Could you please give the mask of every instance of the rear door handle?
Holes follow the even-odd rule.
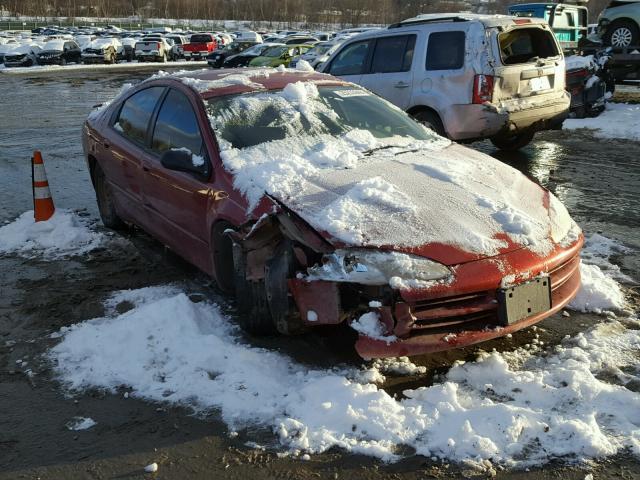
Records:
[[[398,82],[392,86],[394,86],[396,88],[408,88],[410,85],[408,83],[404,82],[400,81],[402,82]]]
[[[149,168],[145,166],[142,167],[143,171],[148,172],[149,172]]]
[[[103,143],[104,148],[108,149],[110,148],[110,144],[106,142]]]

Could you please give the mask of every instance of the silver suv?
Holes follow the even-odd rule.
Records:
[[[565,67],[563,54],[549,26],[543,19],[488,15],[458,14],[419,15],[381,30],[364,33],[348,40],[318,69],[365,87],[403,109],[437,132],[457,141],[470,141],[489,137],[497,147],[504,149],[518,149],[530,143],[536,131],[560,128],[568,113],[570,98],[565,89]]]

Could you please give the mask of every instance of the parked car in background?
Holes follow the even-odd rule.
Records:
[[[138,61],[143,62],[147,61],[166,62],[171,58],[171,46],[161,35],[150,35],[144,37],[135,43],[135,56]]]
[[[87,64],[96,63],[100,63],[115,64],[117,61],[117,50],[121,43],[117,39],[109,37],[104,38],[98,38],[89,43],[87,46],[82,52],[81,58],[83,63]]]
[[[125,60],[129,62],[133,61],[136,57],[135,52],[135,46],[138,40],[137,38],[133,37],[120,38],[120,46],[117,50],[117,60]]]
[[[515,169],[490,156],[439,137],[384,100],[362,88],[328,75],[287,71],[266,76],[261,72],[247,72],[247,81],[231,85],[219,81],[228,73],[209,70],[161,77],[143,81],[88,118],[83,129],[83,148],[103,224],[109,228],[122,228],[126,222],[136,224],[213,278],[221,290],[237,295],[243,328],[255,334],[291,334],[357,320],[368,313],[373,327],[361,330],[355,348],[363,358],[415,355],[461,347],[504,336],[534,324],[563,309],[580,288],[580,253],[584,236],[559,199]],[[518,231],[497,212],[518,212]],[[206,90],[192,88],[193,80],[212,87]]]
[[[309,36],[290,36],[283,38],[282,42],[287,45],[294,45],[307,44],[311,45],[319,42],[317,38]]]
[[[184,57],[183,47],[188,41],[186,36],[174,33],[165,36],[166,40],[170,40],[173,42],[172,49],[172,59],[176,60]]]
[[[247,67],[252,60],[264,54],[268,50],[274,47],[283,46],[285,45],[281,43],[264,43],[260,44],[257,44],[238,54],[229,56],[224,61],[223,68],[230,68]]]
[[[260,66],[265,67],[277,67],[281,65],[288,67],[293,58],[304,53],[313,47],[311,45],[284,45],[270,48],[265,51],[259,56],[253,59],[249,62],[249,66],[256,67]]]
[[[20,46],[20,44],[15,41],[11,43],[7,43],[0,45],[0,64],[4,64],[4,57],[10,52]]]
[[[299,60],[305,60],[315,69],[321,64],[327,61],[333,52],[337,50],[341,44],[341,42],[329,41],[331,42],[321,42],[316,44],[306,52],[299,56],[294,58],[290,63],[290,67],[295,67]]]
[[[363,33],[348,40],[318,69],[365,87],[401,108],[440,134],[457,141],[466,141],[488,138],[500,149],[517,149],[529,144],[537,131],[560,128],[568,113],[570,98],[565,89],[565,70],[564,57],[556,38],[546,22],[538,18],[519,18],[497,15],[453,14],[428,14],[409,19],[384,29]]]
[[[260,45],[260,43],[241,41],[236,41],[222,48],[220,48],[215,50],[207,56],[208,65],[213,68],[221,68],[227,58],[245,51],[255,45]]]
[[[613,0],[609,4],[600,14],[598,18],[598,34],[606,46],[621,47],[640,46],[640,2],[636,1]]]
[[[37,64],[37,55],[41,50],[40,46],[34,43],[30,44],[23,44],[5,53],[4,58],[4,65],[7,67],[29,67]]]
[[[557,38],[564,52],[572,51],[573,52],[577,51],[579,42],[582,38],[586,39],[588,35],[588,10],[586,6],[566,3],[530,3],[510,5],[507,14],[519,17],[537,17],[546,20]]]
[[[199,60],[206,57],[216,49],[218,44],[213,35],[208,33],[201,34],[197,33],[192,35],[187,44],[183,46],[183,52],[186,60]]]
[[[53,40],[46,43],[37,55],[37,60],[38,64],[43,65],[53,64],[62,65],[69,63],[81,63],[81,50],[76,42],[67,40]]]

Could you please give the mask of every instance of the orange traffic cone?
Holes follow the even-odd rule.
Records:
[[[36,222],[49,220],[55,211],[55,208],[49,187],[42,157],[40,151],[35,150],[32,159],[32,176],[33,188],[34,210],[34,216]]]

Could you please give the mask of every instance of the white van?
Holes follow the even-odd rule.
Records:
[[[570,97],[565,90],[565,66],[562,51],[548,24],[542,19],[514,17],[499,15],[453,14],[431,14],[418,16],[380,30],[363,33],[347,40],[318,70],[363,86],[398,106],[437,132],[457,141],[470,141],[489,137],[498,148],[517,149],[529,143],[536,131],[560,128],[568,113]]]

